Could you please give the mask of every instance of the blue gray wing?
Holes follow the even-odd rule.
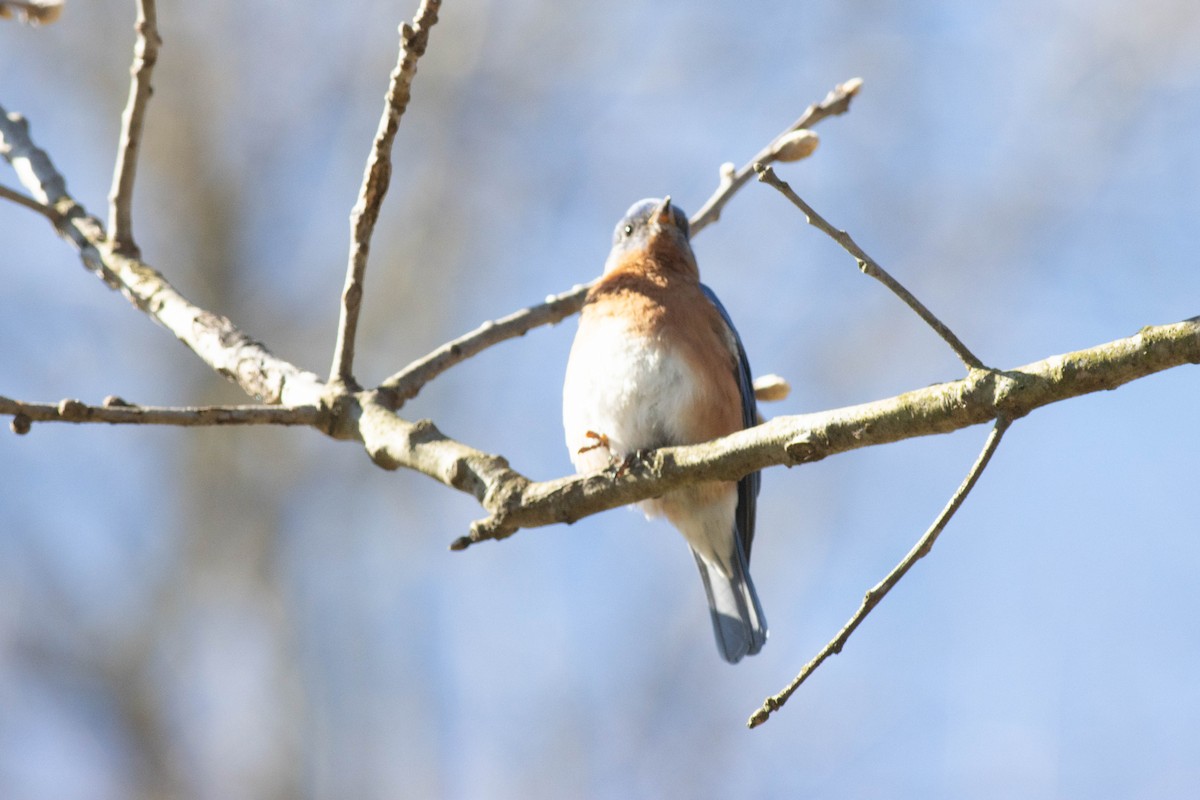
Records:
[[[737,349],[737,372],[736,376],[742,403],[743,428],[757,426],[758,415],[749,363],[742,341],[728,313],[713,291],[702,283],[700,289],[717,310],[732,334]],[[745,476],[739,481],[736,522],[740,540],[744,549],[743,554],[748,564],[755,530],[756,504],[761,482],[761,474],[756,471]]]

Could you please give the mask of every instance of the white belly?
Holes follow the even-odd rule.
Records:
[[[576,338],[568,362],[563,395],[563,414],[566,443],[573,463],[580,474],[601,470],[639,450],[671,445],[695,443],[679,425],[705,399],[697,394],[698,381],[687,361],[657,345],[653,339],[631,333],[619,319],[604,317],[584,321],[588,335]],[[637,504],[647,517],[665,516],[678,528],[696,551],[730,575],[732,550],[730,540],[737,500],[736,483],[708,483],[694,485]],[[607,438],[608,447],[592,447],[598,440],[587,435],[589,431]]]
[[[632,334],[620,320],[608,316],[585,321],[587,336],[576,338],[569,358],[564,387],[563,414],[566,442],[576,468],[582,472],[603,468],[609,464],[609,453],[600,448],[579,455],[578,450],[596,442],[587,436],[588,430],[607,436],[611,455],[621,458],[639,449],[686,443],[679,424],[695,401],[695,377],[685,361],[669,353],[645,336]]]

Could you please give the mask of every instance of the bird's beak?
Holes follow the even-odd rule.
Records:
[[[654,211],[653,218],[659,225],[667,225],[673,221],[671,215],[670,209],[671,201],[671,197],[667,194],[663,199],[659,205]]]

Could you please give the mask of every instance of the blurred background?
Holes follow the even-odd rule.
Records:
[[[624,509],[451,554],[446,546],[482,513],[474,500],[418,475],[377,470],[357,447],[298,429],[183,430],[36,425],[28,436],[0,435],[0,797],[55,798],[1195,797],[1200,788],[1195,728],[1200,712],[1200,497],[1196,479],[1200,375],[1185,367],[1039,411],[1013,427],[982,481],[935,548],[767,726],[747,732],[745,718],[819,650],[933,519],[983,444],[985,427],[766,472],[752,569],[772,630],[764,652],[732,668],[717,657],[697,571],[678,533]],[[838,82],[861,75],[866,83],[850,114],[822,123],[817,155],[779,173],[931,307],[988,363],[1005,369],[1200,314],[1200,148],[1200,6],[1191,0],[1016,0],[978,4],[886,0],[675,4],[446,0],[396,143],[395,175],[372,250],[357,373],[372,384],[451,337],[599,274],[614,223],[634,200],[669,193],[690,213],[712,193],[722,161],[743,162]],[[161,7],[162,47],[133,208],[143,255],[185,293],[308,370],[329,370],[353,204],[409,2],[209,2]],[[694,242],[704,276],[736,319],[756,371],[783,373],[796,389],[770,416],[856,404],[962,375],[961,365],[936,337],[771,189],[751,183]],[[0,394],[28,400],[123,398],[148,405],[245,401],[244,397],[89,273],[38,216],[0,204]],[[133,43],[134,2],[68,2],[60,22],[40,29],[0,24],[0,103],[24,114],[81,203],[103,216]],[[496,347],[438,379],[404,410],[542,480],[570,471],[559,422],[560,387],[574,320]]]

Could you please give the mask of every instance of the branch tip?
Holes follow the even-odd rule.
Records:
[[[802,115],[773,139],[742,168],[731,173],[721,170],[718,187],[706,202],[689,220],[692,235],[718,219],[723,207],[757,170],[756,163],[768,164],[778,159],[778,151],[781,141],[793,133],[809,128],[828,117],[842,114],[849,110],[849,101],[858,91],[862,83],[861,79],[853,78],[838,85],[819,103],[814,103],[807,107]]]
[[[776,189],[805,216],[807,222],[831,238],[855,260],[861,272],[881,282],[911,309],[948,344],[968,370],[985,368],[983,362],[969,350],[963,342],[922,303],[863,250],[846,231],[834,227],[796,193],[787,182],[780,179],[768,165],[760,169],[756,166],[760,180]]]
[[[422,0],[411,25],[406,21],[399,26],[400,44],[396,65],[390,74],[383,110],[367,161],[359,193],[351,213],[351,239],[330,379],[354,386],[353,361],[365,273],[370,244],[382,204],[389,187],[392,169],[391,151],[400,122],[411,97],[411,88],[417,69],[417,63],[426,50],[430,28],[436,23],[440,0]]]
[[[109,214],[107,235],[114,251],[127,256],[138,257],[140,253],[132,232],[132,199],[146,109],[153,93],[151,78],[157,60],[161,39],[158,33],[155,0],[138,0],[138,10],[134,28],[137,36],[135,41],[128,100],[122,115],[122,124],[109,199]]]

